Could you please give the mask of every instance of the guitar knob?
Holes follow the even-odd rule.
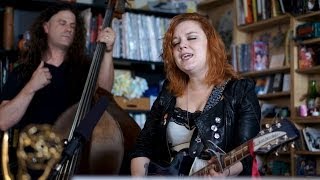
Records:
[[[293,141],[291,144],[291,148],[295,148],[295,143]]]
[[[275,153],[276,156],[279,156],[279,154],[277,150]]]

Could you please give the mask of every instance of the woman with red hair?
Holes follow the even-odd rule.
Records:
[[[200,169],[212,163],[214,158],[232,150],[257,135],[260,129],[260,123],[261,111],[255,91],[255,83],[248,79],[240,79],[228,61],[224,45],[219,35],[206,18],[196,13],[185,13],[173,18],[167,31],[164,36],[163,47],[163,53],[164,65],[167,79],[164,83],[162,90],[153,105],[147,117],[147,121],[136,142],[136,147],[132,154],[131,171],[133,176],[154,175],[193,175],[199,173]],[[203,175],[216,176],[233,176],[240,175],[251,176],[252,171],[253,157],[249,156],[221,170],[210,168]],[[219,161],[216,165],[220,168]]]

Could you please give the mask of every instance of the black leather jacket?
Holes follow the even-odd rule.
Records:
[[[228,152],[256,136],[260,130],[260,126],[261,112],[259,103],[255,91],[255,84],[252,80],[246,79],[242,79],[240,80],[230,80],[226,86],[223,93],[223,108],[221,112],[217,113],[213,113],[209,110],[202,114],[196,121],[199,133],[202,134],[202,141],[206,141],[210,140],[226,152]],[[137,157],[147,157],[158,164],[169,163],[173,155],[169,147],[167,139],[167,121],[172,113],[176,103],[176,98],[169,93],[165,88],[163,88],[153,105],[150,112],[147,116],[147,121],[136,142],[136,146],[134,151],[132,154],[132,158]],[[252,161],[252,157],[249,156],[241,161],[244,168],[241,175],[251,176]],[[200,155],[203,148],[207,143],[197,143],[191,140],[189,151],[196,156]],[[213,130],[213,126],[217,126],[217,130]],[[198,135],[198,133],[194,133],[193,138]],[[218,132],[219,138],[215,136]],[[219,122],[216,117],[220,118]],[[163,87],[167,86],[165,83]]]

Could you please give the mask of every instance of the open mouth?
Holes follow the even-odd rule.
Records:
[[[182,60],[187,60],[193,57],[193,54],[189,53],[185,53],[187,54],[183,54],[181,57]]]

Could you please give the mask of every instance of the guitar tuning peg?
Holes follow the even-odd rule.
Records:
[[[293,141],[291,144],[291,148],[295,148],[295,143]]]
[[[286,152],[287,151],[287,147],[285,146],[283,146],[282,149],[282,151]]]
[[[284,138],[285,141],[286,139],[287,141],[288,137],[286,134],[283,138]]]
[[[270,128],[270,124],[266,123],[268,124],[265,124],[266,129],[267,128]]]
[[[278,149],[275,153],[276,156],[279,156]]]
[[[281,123],[277,122],[279,123],[276,123],[277,128],[280,128],[281,127]]]
[[[267,146],[268,151],[269,150],[271,149],[271,145],[269,143]]]
[[[267,129],[269,130],[267,131],[272,132],[273,130],[273,128],[271,127]]]

